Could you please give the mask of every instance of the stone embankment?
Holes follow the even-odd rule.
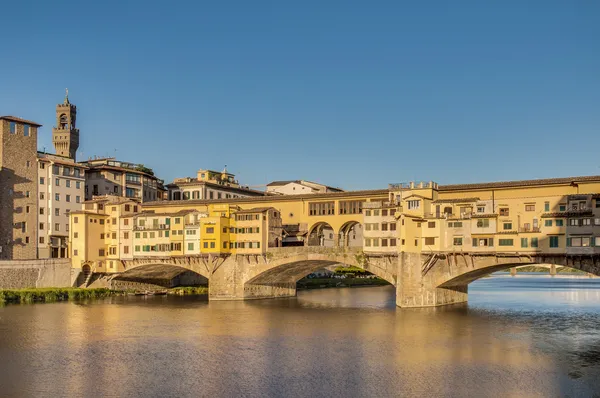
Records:
[[[70,259],[39,259],[37,260],[16,260],[0,261],[0,289],[13,289],[36,288],[59,287],[68,287],[72,286],[71,265]]]

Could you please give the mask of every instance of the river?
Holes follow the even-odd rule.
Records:
[[[188,297],[120,297],[90,302],[0,306],[0,397],[166,397],[268,397],[291,396],[318,397],[464,396],[481,397],[600,397],[600,279],[519,275],[515,278],[505,275],[497,275],[471,283],[468,305],[421,309],[398,309],[395,304],[393,286],[300,291],[297,298],[240,302],[210,302]]]

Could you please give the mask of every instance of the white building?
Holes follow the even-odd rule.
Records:
[[[68,256],[67,250],[69,230],[69,212],[77,210],[81,210],[84,199],[85,176],[87,168],[66,157],[38,152],[38,258],[64,258]]]
[[[343,192],[341,188],[336,188],[321,184],[305,180],[291,180],[287,181],[275,181],[267,184],[267,193],[285,195],[313,194],[314,193]]]

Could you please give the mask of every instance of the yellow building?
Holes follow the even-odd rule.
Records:
[[[83,210],[70,212],[69,249],[73,268],[79,268],[87,272],[111,273],[125,271],[121,261],[124,253],[128,255],[132,251],[131,242],[132,237],[128,230],[129,222],[125,222],[141,209],[137,201],[114,196],[106,196],[83,202]]]
[[[269,247],[280,247],[282,238],[282,225],[280,213],[275,209],[271,207],[263,207],[244,210],[238,210],[235,214],[235,229],[236,235],[233,242],[230,242],[230,248],[235,249],[235,254],[261,254],[266,252]]]

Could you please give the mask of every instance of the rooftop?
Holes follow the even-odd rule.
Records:
[[[465,184],[443,185],[439,186],[439,191],[451,191],[462,190],[479,189],[502,188],[527,187],[547,185],[568,184],[575,184],[578,182],[600,181],[600,176],[582,176],[578,177],[570,177],[543,179],[527,180],[507,181],[495,182],[479,183]]]
[[[20,123],[27,124],[38,127],[41,127],[42,125],[32,121],[13,116],[0,116],[0,120],[6,120],[15,122]]]
[[[236,211],[235,214],[255,213],[262,213],[266,212],[271,209],[275,209],[272,207],[257,207],[259,208],[245,209]]]

